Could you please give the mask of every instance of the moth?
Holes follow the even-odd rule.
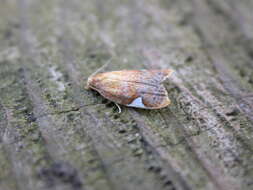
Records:
[[[107,99],[115,103],[120,108],[117,104],[120,104],[125,106],[146,109],[158,109],[166,107],[170,104],[170,100],[167,92],[165,88],[162,83],[165,80],[174,72],[170,69],[162,69],[160,70],[128,70],[114,71],[95,74],[90,76],[88,79],[86,87],[88,89],[92,89],[96,91],[101,95]]]

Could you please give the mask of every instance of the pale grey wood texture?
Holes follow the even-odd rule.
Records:
[[[0,190],[60,190],[75,189],[96,190],[162,190],[166,189],[199,190],[243,190],[253,189],[253,27],[253,1],[245,0],[89,0],[0,0]],[[118,114],[117,107],[100,96],[95,92],[84,89],[87,77],[109,61],[105,70],[168,68],[174,69],[175,73],[165,84],[172,102],[169,107],[159,110],[144,110],[122,107],[122,113]]]

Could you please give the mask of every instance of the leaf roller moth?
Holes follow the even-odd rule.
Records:
[[[111,101],[117,104],[126,105],[124,106],[146,109],[158,109],[166,107],[170,104],[170,99],[168,98],[168,94],[165,88],[162,83],[166,79],[170,76],[173,71],[169,69],[163,69],[159,70],[128,70],[114,71],[95,74],[90,76],[88,79],[86,89],[92,89],[99,92],[102,96]]]

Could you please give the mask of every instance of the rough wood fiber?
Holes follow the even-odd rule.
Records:
[[[253,33],[253,3],[249,0],[158,0],[95,0],[91,1],[75,0],[0,0],[0,172],[0,190],[51,190],[80,189],[99,190],[114,189],[121,190],[188,189],[247,190],[253,188]],[[172,103],[168,108],[157,110],[141,110],[123,107],[122,113],[118,114],[115,106],[94,92],[83,89],[88,76],[109,61],[107,70],[165,68],[170,68],[177,71],[165,85]]]

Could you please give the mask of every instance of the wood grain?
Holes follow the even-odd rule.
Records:
[[[103,189],[138,190],[190,189],[245,190],[252,189],[253,167],[253,38],[252,34],[253,18],[253,3],[249,0],[238,1],[234,0],[137,0],[96,0],[92,1],[72,0],[0,0],[0,171],[0,190],[52,190],[79,189],[99,190]],[[169,107],[159,110],[142,110],[124,107],[119,115],[115,105],[107,101],[97,93],[84,89],[88,77],[107,62],[110,62],[104,71],[127,69],[135,70],[142,69],[172,69],[176,72],[165,84],[171,103]]]

